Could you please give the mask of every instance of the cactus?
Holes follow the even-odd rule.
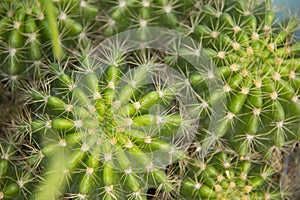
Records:
[[[279,171],[271,161],[274,155],[280,155],[285,147],[291,147],[299,141],[300,104],[298,99],[300,90],[299,63],[299,42],[295,42],[293,34],[297,29],[299,19],[292,17],[281,23],[276,23],[271,1],[233,0],[200,1],[158,0],[104,0],[99,2],[79,0],[41,0],[23,1],[5,0],[0,2],[0,59],[1,81],[15,89],[25,82],[30,74],[32,80],[25,89],[28,111],[11,125],[11,133],[0,139],[0,199],[148,199],[150,190],[155,190],[153,197],[159,199],[279,199],[292,197],[287,185],[282,186],[275,178]],[[160,43],[168,47],[172,46],[177,52],[125,51],[133,47],[120,40],[114,41],[123,48],[113,48],[103,45],[95,51],[91,46],[91,36],[100,25],[100,39],[127,30],[137,28],[135,33],[126,39],[142,42],[142,48],[155,44],[160,51],[165,50]],[[169,38],[166,32],[155,31],[149,27],[157,27],[174,29],[194,39],[186,42],[184,38]],[[104,23],[94,23],[99,9]],[[3,121],[1,116],[1,131],[9,131],[4,127],[10,119]],[[174,68],[165,71],[165,62]],[[191,96],[196,97],[199,102],[189,101]],[[105,51],[97,58],[98,49]],[[8,104],[0,102],[0,107]],[[115,39],[123,38],[118,34]]]
[[[207,120],[207,124],[213,124],[213,130],[208,130],[204,125],[201,135],[208,135],[203,138],[202,148],[204,149],[223,139],[228,139],[242,156],[258,151],[265,151],[267,155],[275,148],[279,148],[299,140],[299,127],[300,106],[298,98],[299,94],[299,42],[293,42],[293,34],[298,24],[298,18],[290,18],[284,23],[277,25],[274,19],[274,12],[269,1],[264,1],[259,4],[255,1],[244,1],[216,1],[203,4],[200,9],[191,14],[191,22],[189,26],[180,26],[178,30],[191,36],[203,45],[203,51],[212,58],[218,70],[204,72],[208,74],[196,72],[190,74],[190,81],[196,91],[204,100],[208,108],[219,103],[220,109],[224,103],[223,113],[214,118],[210,117],[208,121],[206,115],[202,115],[203,121]],[[206,79],[211,81],[220,79],[223,84],[207,92]]]
[[[279,184],[273,184],[272,181],[275,172],[273,168],[265,163],[261,163],[252,159],[258,159],[256,158],[245,158],[241,157],[227,147],[224,149],[217,149],[213,151],[204,159],[195,154],[190,158],[186,166],[186,171],[180,179],[182,180],[180,187],[179,194],[181,198],[202,199],[240,199],[244,200],[253,199],[259,200],[276,199],[281,199],[285,197],[285,192],[280,190]]]
[[[0,67],[4,81],[13,89],[25,83],[21,81],[30,77],[37,77],[41,75],[42,65],[45,55],[49,57],[48,59],[62,59],[65,51],[81,44],[86,44],[89,40],[87,31],[91,32],[89,27],[90,21],[94,18],[98,11],[98,9],[87,2],[78,0],[74,1],[59,1],[53,2],[49,0],[41,1],[32,0],[30,1],[4,1],[0,3],[1,11],[3,16],[0,21],[0,29],[1,47],[0,54],[2,63]],[[74,44],[74,38],[80,38]],[[49,52],[49,47],[53,49]]]
[[[139,29],[141,38],[146,37],[148,27],[162,27],[173,28],[177,26],[186,16],[185,16],[192,7],[193,5],[193,0],[180,1],[172,0],[160,0],[156,1],[152,0],[119,0],[114,2],[105,0],[99,5],[105,9],[103,19],[104,23],[103,30],[103,34],[106,36],[110,36],[117,33],[127,30],[135,28]]]
[[[33,184],[37,181],[37,177],[35,171],[28,168],[26,163],[25,158],[22,154],[22,152],[19,148],[22,146],[17,142],[11,139],[14,137],[10,135],[6,135],[7,138],[3,138],[2,132],[1,131],[0,146],[0,199],[27,199]]]
[[[22,128],[25,132],[20,132],[21,137],[25,135],[28,141],[37,141],[45,158],[41,161],[44,163],[43,181],[36,185],[36,191],[32,198],[41,199],[56,199],[61,196],[83,198],[94,198],[98,196],[104,199],[146,199],[147,190],[151,188],[171,192],[173,188],[164,170],[166,166],[174,162],[185,158],[185,153],[182,148],[181,141],[192,134],[194,120],[189,118],[189,113],[179,105],[173,104],[180,96],[177,84],[163,78],[165,73],[161,65],[154,62],[154,58],[148,58],[150,54],[142,52],[136,54],[137,58],[132,62],[126,62],[124,55],[116,49],[107,67],[104,63],[98,63],[89,50],[78,52],[82,55],[73,64],[77,70],[73,71],[68,70],[69,61],[65,63],[51,63],[51,81],[49,86],[42,85],[45,90],[33,89],[29,92],[31,105],[35,110],[33,119],[23,123]]]

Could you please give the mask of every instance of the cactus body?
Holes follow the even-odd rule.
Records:
[[[89,40],[87,31],[88,25],[95,17],[97,8],[85,1],[64,1],[54,2],[46,0],[44,1],[30,1],[1,2],[2,11],[0,36],[1,40],[1,47],[0,54],[2,64],[0,68],[3,73],[2,75],[13,89],[23,86],[20,82],[25,79],[41,76],[42,69],[41,64],[46,60],[46,56],[51,59],[61,60],[67,51],[76,46],[85,45]],[[89,13],[92,8],[93,12]]]
[[[299,117],[299,72],[298,61],[299,53],[297,49],[298,43],[293,41],[293,34],[297,27],[298,18],[290,18],[280,26],[275,23],[273,10],[267,1],[260,4],[250,1],[217,1],[202,5],[193,15],[190,27],[177,29],[187,33],[203,45],[205,53],[212,57],[218,70],[212,74],[197,73],[191,73],[190,81],[199,95],[211,106],[225,103],[225,107],[220,115],[207,121],[209,125],[213,122],[214,127],[210,136],[202,138],[204,147],[210,146],[211,140],[220,140],[217,138],[226,138],[231,141],[233,146],[243,155],[257,151],[267,151],[275,146],[280,148],[293,141],[298,140],[299,130],[298,131]],[[221,80],[222,84],[210,91],[205,86],[205,81],[211,79]]]

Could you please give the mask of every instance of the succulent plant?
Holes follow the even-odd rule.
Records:
[[[35,165],[41,163],[43,181],[36,185],[36,191],[32,198],[41,199],[56,199],[60,197],[85,199],[90,198],[117,199],[146,199],[148,189],[152,188],[168,192],[173,190],[171,182],[164,170],[170,164],[185,157],[184,147],[187,139],[192,136],[196,119],[192,119],[189,112],[186,108],[188,102],[180,102],[182,83],[176,83],[175,77],[168,78],[170,72],[164,71],[163,65],[155,62],[155,54],[143,51],[132,54],[131,59],[124,57],[123,52],[113,48],[109,63],[99,61],[92,50],[79,52],[81,56],[76,55],[77,61],[62,63],[52,63],[50,67],[52,70],[48,85],[43,83],[42,88],[33,89],[28,92],[34,113],[34,117],[21,124],[20,138],[24,137],[30,141],[35,141],[41,147],[39,151],[34,151],[32,156],[38,160],[31,163]],[[45,156],[40,163],[40,152]],[[75,70],[71,70],[66,65],[72,65]]]
[[[123,31],[136,28],[140,30],[140,37],[145,37],[148,27],[160,27],[173,28],[177,26],[186,16],[186,15],[193,5],[193,0],[180,1],[174,0],[121,0],[115,1],[103,0],[100,5],[104,10],[104,15],[101,20],[104,21],[103,32],[104,36],[110,36]]]
[[[274,12],[269,1],[258,2],[254,1],[224,1],[223,0],[204,3],[191,16],[191,24],[178,27],[178,30],[192,37],[204,47],[202,51],[212,58],[218,70],[208,70],[204,72],[189,73],[190,81],[197,93],[202,97],[202,101],[206,106],[207,115],[202,114],[203,121],[207,121],[207,125],[213,123],[213,129],[209,130],[203,125],[200,135],[207,135],[203,138],[202,148],[207,148],[213,143],[218,142],[222,143],[221,139],[228,139],[243,157],[256,151],[264,151],[270,153],[275,149],[292,143],[299,140],[299,127],[300,105],[298,98],[300,89],[299,74],[299,42],[293,42],[293,34],[298,24],[298,18],[290,18],[282,24],[277,24],[274,18]],[[207,88],[206,80],[212,81],[218,80],[220,84],[215,88]],[[211,110],[211,105],[218,105],[220,110]],[[214,119],[211,115],[215,115]]]
[[[27,199],[31,191],[30,189],[34,183],[37,179],[35,171],[28,169],[26,164],[24,160],[25,160],[23,155],[19,148],[22,145],[11,139],[15,137],[7,135],[5,139],[1,131],[0,146],[0,199]]]
[[[255,199],[255,200],[280,199],[284,198],[285,192],[280,190],[279,184],[274,184],[272,180],[275,173],[274,169],[265,163],[261,163],[256,161],[257,158],[251,158],[245,159],[233,152],[228,148],[224,149],[218,149],[212,152],[205,158],[198,157],[196,153],[188,160],[186,168],[186,173],[181,176],[180,195],[182,198],[201,199],[240,199],[244,200]]]
[[[0,37],[1,41],[0,46],[0,51],[1,63],[0,69],[2,72],[3,81],[12,88],[19,86],[21,81],[29,77],[36,77],[40,75],[41,68],[43,67],[43,61],[49,59],[62,59],[65,51],[78,46],[87,43],[90,30],[91,21],[98,12],[98,8],[85,1],[78,0],[66,1],[49,1],[51,0],[41,1],[34,0],[26,1],[15,1],[5,0],[0,3],[1,12],[0,29]]]
[[[271,161],[274,156],[281,154],[285,147],[292,147],[300,140],[300,105],[299,101],[300,87],[300,43],[294,40],[294,33],[297,29],[298,19],[291,16],[283,22],[277,23],[271,1],[235,0],[117,0],[90,1],[78,0],[39,0],[23,1],[5,0],[0,2],[0,60],[1,82],[14,89],[31,76],[32,80],[25,89],[28,111],[23,111],[16,123],[12,122],[9,129],[5,128],[10,118],[2,122],[0,132],[8,130],[11,134],[0,135],[0,199],[138,199],[146,199],[154,192],[153,199],[257,199],[266,200],[292,197],[284,184],[275,179],[279,171]],[[105,40],[104,45],[93,48],[90,39],[96,29],[100,29],[100,39],[134,28],[136,31],[116,35],[112,40]],[[183,35],[175,34],[168,29],[176,30]],[[128,45],[122,39],[135,42]],[[10,104],[0,102],[0,108]],[[100,9],[100,17],[96,16]]]

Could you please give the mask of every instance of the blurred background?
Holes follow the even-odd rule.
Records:
[[[276,10],[276,17],[277,17],[284,22],[285,16],[289,16],[300,17],[300,0],[273,0],[274,9]],[[300,40],[300,30],[298,30],[295,35],[296,36],[295,40]]]

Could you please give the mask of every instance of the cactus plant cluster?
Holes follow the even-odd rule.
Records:
[[[300,43],[296,41],[293,35],[298,26],[298,17],[290,17],[281,22],[277,22],[271,1],[237,0],[122,0],[115,1],[63,0],[35,0],[27,1],[5,0],[0,2],[0,75],[3,86],[18,98],[22,95],[22,111],[15,110],[14,118],[0,123],[0,199],[103,199],[107,200],[124,199],[205,199],[210,200],[221,199],[264,200],[293,198],[297,196],[278,180],[281,173],[272,160],[287,148],[294,147],[300,140],[300,75]],[[175,32],[183,37],[173,39],[150,27],[157,27]],[[124,38],[130,41],[134,38],[143,45],[138,49],[120,40]],[[159,48],[164,45],[169,47],[173,45],[175,53]],[[106,41],[103,46],[96,46],[98,39]],[[153,41],[158,42],[155,51],[150,48]],[[19,84],[22,78],[28,79],[28,84]],[[113,40],[104,40],[117,33]],[[131,29],[123,35],[118,33]],[[118,44],[110,46],[111,41]],[[189,38],[189,43],[183,40]]]

